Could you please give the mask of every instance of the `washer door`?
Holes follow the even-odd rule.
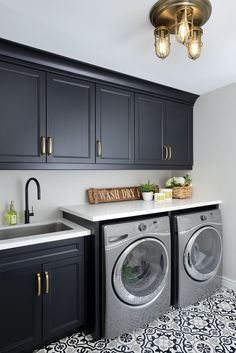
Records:
[[[133,243],[125,249],[125,250],[120,256],[115,266],[113,273],[113,282],[114,290],[121,300],[128,304],[135,305],[143,305],[155,299],[161,292],[166,284],[169,267],[169,262],[167,250],[162,242],[154,238],[144,238]]]
[[[188,274],[195,280],[200,281],[204,281],[209,279],[216,275],[221,262],[222,254],[222,241],[221,237],[219,233],[214,227],[207,226],[200,229],[195,233],[193,235],[189,241],[186,247],[184,255],[184,262],[185,268]]]

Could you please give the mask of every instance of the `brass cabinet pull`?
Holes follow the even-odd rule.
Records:
[[[46,270],[45,275],[45,285],[46,283],[45,288],[45,293],[48,294],[49,292],[49,274]]]
[[[101,141],[99,140],[97,140],[97,157],[101,157],[102,153],[102,148]]]
[[[37,273],[37,285],[38,283],[37,294],[39,296],[41,296],[41,274],[39,273]]]
[[[165,144],[164,146],[165,150],[165,155],[164,160],[168,160],[168,148]]]
[[[47,140],[47,151],[49,156],[53,155],[52,154],[52,137],[48,137]]]
[[[168,145],[169,152],[169,156],[168,160],[171,160],[172,156],[172,150],[171,146]]]
[[[43,136],[41,136],[41,155],[45,155],[46,153],[46,138]]]

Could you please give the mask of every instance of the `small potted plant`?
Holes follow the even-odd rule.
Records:
[[[147,201],[151,201],[153,199],[153,195],[156,189],[156,186],[154,184],[150,183],[150,180],[147,181],[149,182],[140,185],[140,188],[139,188],[142,194],[143,200]]]

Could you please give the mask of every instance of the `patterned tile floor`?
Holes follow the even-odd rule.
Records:
[[[37,353],[132,353],[155,353],[159,352],[176,353],[232,353],[236,352],[236,292],[229,290],[223,289],[208,299],[183,309],[176,310],[172,309],[166,314],[162,316],[156,321],[142,328],[114,339],[107,340],[103,339],[93,343],[91,336],[86,336],[82,333],[77,333],[37,351]]]

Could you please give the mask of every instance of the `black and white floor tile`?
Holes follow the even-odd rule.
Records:
[[[122,335],[115,339],[106,340],[104,339],[94,342],[90,336],[86,336],[80,332],[68,337],[37,351],[37,353],[160,353],[164,352],[171,353],[236,353],[236,292],[230,290],[222,289],[213,296],[201,302],[183,309],[173,310],[162,316],[156,321],[146,326],[131,333]]]

